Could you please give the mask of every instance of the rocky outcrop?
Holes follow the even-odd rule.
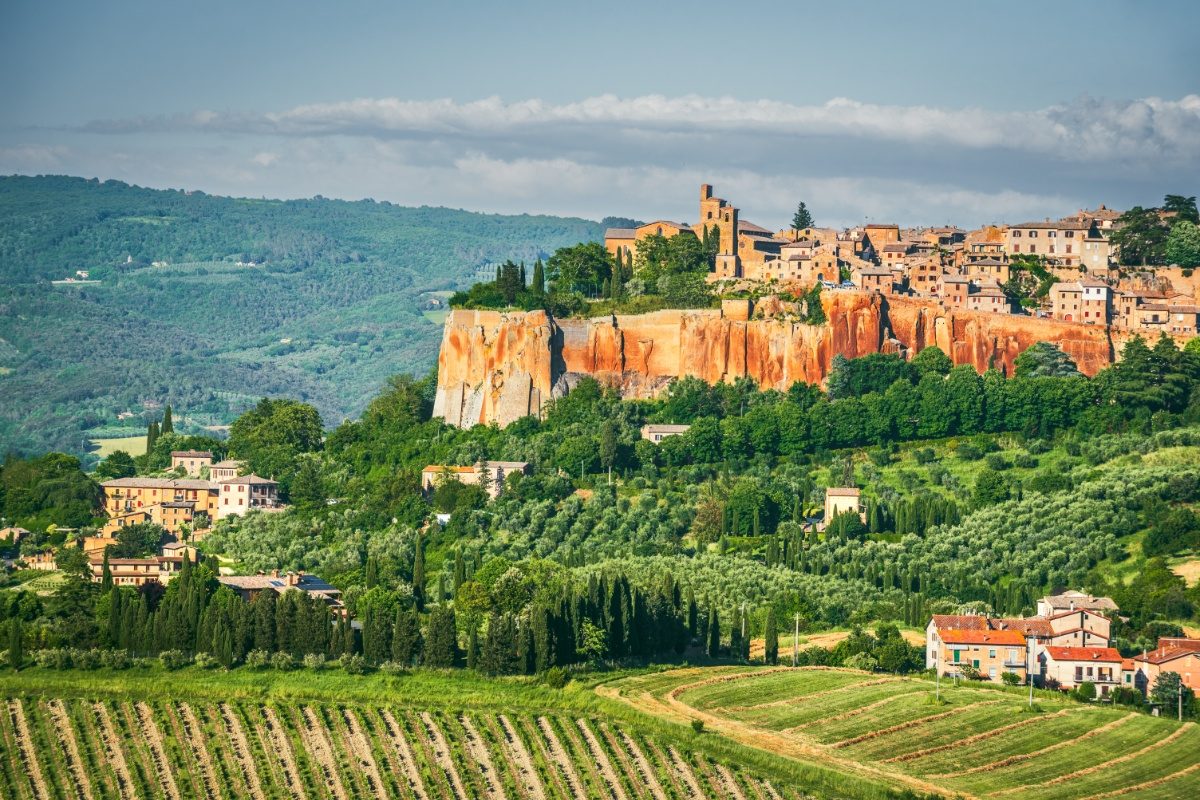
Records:
[[[1052,341],[1070,355],[1085,373],[1091,375],[1113,361],[1115,344],[1109,331],[1101,327],[1014,316],[946,310],[935,302],[838,290],[821,296],[828,323],[815,326],[802,323],[784,303],[763,303],[753,317],[734,303],[723,309],[663,311],[639,315],[556,320],[541,312],[452,311],[447,318],[439,358],[439,381],[433,414],[462,427],[494,422],[504,425],[526,415],[538,414],[549,399],[566,394],[583,376],[592,376],[630,398],[654,397],[676,378],[693,376],[710,383],[750,377],[763,387],[784,390],[797,381],[820,383],[826,378],[835,355],[851,358],[880,351],[912,354],[932,344],[940,347],[957,364],[969,364],[981,372],[992,366],[1012,371],[1015,356],[1037,341]]]

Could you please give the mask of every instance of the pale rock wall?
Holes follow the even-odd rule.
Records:
[[[769,316],[748,319],[741,309],[670,310],[640,315],[556,320],[541,312],[452,311],[447,317],[439,359],[439,378],[434,413],[456,427],[495,422],[503,426],[528,414],[538,414],[548,400],[563,395],[584,376],[592,376],[630,398],[654,397],[676,378],[692,376],[710,383],[729,382],[746,375],[763,387],[785,390],[796,382],[823,383],[837,354],[850,358],[881,351],[912,354],[932,344],[944,350],[956,364],[968,364],[981,372],[993,366],[1011,373],[1015,356],[1037,341],[1050,341],[1063,348],[1089,376],[1110,363],[1121,343],[1102,327],[1015,316],[946,310],[933,301],[836,290],[821,295],[828,323],[816,326],[801,323],[779,305],[763,304]]]

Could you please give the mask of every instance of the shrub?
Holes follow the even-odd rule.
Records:
[[[860,652],[847,658],[843,661],[843,666],[849,668],[872,672],[878,669],[879,663],[877,659],[869,654],[864,652]]]
[[[1051,449],[1049,444],[1045,440],[1039,439],[1035,439],[1029,441],[1026,445],[1026,449],[1028,453],[1035,456],[1046,453]]]
[[[132,660],[127,650],[103,650],[100,654],[101,665],[109,669],[120,670],[128,669],[132,664]]]
[[[705,726],[703,721],[698,719],[693,719],[691,722],[691,726],[693,731],[698,734],[704,733]]]
[[[1006,671],[1001,674],[1001,681],[1007,686],[1017,686],[1023,683],[1021,676],[1013,672]]]
[[[269,655],[265,650],[259,649],[249,651],[246,655],[245,660],[246,666],[252,669],[260,669],[266,667],[269,661]]]
[[[65,648],[46,648],[34,652],[34,660],[37,666],[50,669],[62,670],[70,668],[71,664],[71,655],[69,649]]]
[[[955,449],[955,456],[961,460],[968,461],[972,461],[977,460],[982,457],[982,452],[972,444],[967,442],[962,442]]]
[[[985,458],[985,463],[988,468],[995,471],[1003,471],[1009,469],[1011,465],[1007,458],[997,452],[989,455]]]
[[[95,648],[85,650],[81,649],[72,649],[71,656],[73,666],[78,669],[87,670],[93,670],[100,666],[101,660],[100,651]]]
[[[1022,469],[1032,469],[1038,466],[1038,459],[1033,455],[1022,453],[1014,456],[1013,461],[1013,465]]]
[[[936,452],[931,448],[922,448],[914,451],[914,458],[917,463],[923,465],[931,463],[936,460]]]
[[[326,656],[321,653],[308,653],[303,658],[303,665],[306,669],[313,670],[320,670],[325,668],[326,664]]]
[[[190,661],[189,657],[181,650],[173,649],[164,651],[159,656],[159,660],[162,666],[168,670],[174,670],[179,669],[187,665]]]
[[[291,654],[284,652],[277,652],[271,655],[270,664],[273,669],[281,671],[288,671],[295,668],[295,661]]]
[[[379,670],[384,673],[390,675],[397,675],[404,674],[407,669],[406,665],[396,661],[389,660],[379,664]]]
[[[360,655],[354,654],[352,655],[344,655],[341,659],[341,666],[344,672],[353,675],[361,675],[367,673],[367,665],[366,660]]]
[[[1091,682],[1086,681],[1079,684],[1072,692],[1073,696],[1077,699],[1085,702],[1094,700],[1096,697],[1096,690],[1095,685]]]
[[[558,666],[548,668],[542,677],[547,686],[554,689],[563,689],[570,679],[566,670]]]
[[[960,666],[960,671],[964,678],[974,681],[980,681],[984,679],[984,677],[980,670],[969,664],[964,664]]]
[[[206,652],[200,652],[195,655],[194,660],[195,666],[202,669],[211,669],[216,667],[219,663],[213,655]]]

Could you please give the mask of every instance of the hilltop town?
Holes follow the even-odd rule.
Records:
[[[742,218],[738,207],[714,195],[713,185],[702,184],[696,224],[657,220],[631,228],[608,228],[604,234],[605,249],[619,263],[644,263],[648,244],[658,237],[691,236],[716,245],[707,279],[725,292],[808,289],[851,290],[935,300],[948,310],[1021,315],[1156,334],[1195,335],[1200,311],[1196,295],[1200,282],[1189,267],[1141,268],[1122,260],[1121,248],[1112,235],[1123,227],[1122,213],[1101,205],[1093,210],[1079,210],[1060,219],[991,225],[972,230],[949,227],[903,228],[896,224],[872,223],[841,229],[814,227],[806,208],[793,221],[805,226],[770,230]],[[1179,212],[1171,209],[1157,216],[1170,221]]]

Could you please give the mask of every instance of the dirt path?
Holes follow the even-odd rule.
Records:
[[[382,720],[393,752],[401,764],[403,772],[410,788],[417,800],[428,800],[421,777],[415,763],[414,757],[405,738],[401,727],[388,709],[380,709],[379,713]]]
[[[627,753],[632,762],[638,776],[650,790],[653,797],[665,797],[667,794],[659,781],[655,770],[646,756],[634,741],[622,730],[615,730],[604,724],[603,732],[613,744],[614,750]]]
[[[528,796],[536,800],[546,800],[545,788],[542,784],[530,755],[519,735],[505,715],[499,714],[497,718],[504,740],[505,747],[509,755],[515,762]]]
[[[161,733],[153,717],[152,711],[145,702],[137,702],[134,706],[134,711],[141,731],[146,740],[151,757],[162,789],[167,797],[173,800],[180,800],[180,793],[174,779],[172,766],[167,756]]]
[[[326,735],[325,726],[317,717],[311,707],[305,706],[301,710],[302,724],[300,728],[301,739],[306,749],[313,757],[321,771],[328,792],[339,800],[348,800],[348,795],[342,783],[332,746]]]
[[[118,792],[122,797],[131,798],[136,797],[133,781],[125,756],[120,744],[120,738],[116,733],[106,706],[100,702],[95,702],[92,706],[94,714],[99,726],[99,730],[108,762],[112,766],[118,782]]]
[[[735,679],[735,675],[723,676],[677,686],[665,694],[664,703],[685,719],[699,719],[712,729],[741,743],[794,759],[831,765],[842,771],[866,776],[894,784],[903,784],[912,789],[929,794],[944,795],[949,792],[943,787],[921,779],[836,755],[832,749],[818,744],[800,735],[788,736],[701,711],[680,701],[677,695],[703,685]],[[766,674],[767,669],[753,674]]]
[[[219,786],[207,743],[202,730],[190,706],[186,704],[178,704],[177,709],[183,729],[185,742],[199,768],[201,777],[207,796],[211,798],[220,798]]]
[[[33,740],[29,728],[23,705],[20,700],[9,700],[8,705],[9,715],[17,735],[17,745],[20,758],[30,779],[35,797],[39,800],[48,800],[51,796],[38,760],[31,750]]]
[[[419,717],[433,750],[433,755],[438,765],[445,773],[456,796],[464,800],[470,796],[466,791],[461,777],[453,762],[449,746],[436,722],[428,712],[420,712]]]
[[[1107,732],[1137,716],[1133,711],[1126,715],[1078,736],[1064,740],[1032,752],[1011,756],[1001,760],[957,772],[940,774],[928,776],[932,779],[950,778],[991,771],[1026,761],[1047,753],[1056,751],[1073,745],[1079,742]]]
[[[628,800],[628,795],[618,774],[603,747],[597,739],[595,734],[584,719],[580,718],[574,722],[581,735],[587,751],[595,762],[603,779],[618,800]]]
[[[257,800],[264,800],[265,796],[261,784],[261,779],[253,759],[250,747],[243,728],[240,722],[227,704],[221,702],[218,706],[219,712],[229,736],[234,756],[248,785],[251,796]]]
[[[1142,756],[1149,752],[1169,744],[1187,732],[1190,725],[1185,725],[1177,729],[1169,735],[1138,750],[1080,770],[1040,782],[1036,785],[1040,787],[1056,785],[1091,775],[1119,764],[1133,760]],[[1014,793],[1029,788],[1032,784],[1021,786],[990,793],[989,796],[1000,796]]]
[[[1200,769],[1200,763],[1196,763],[1174,773],[1141,783],[1088,797],[1084,800],[1103,800],[1132,792],[1153,788],[1175,779],[1192,773]]]
[[[59,739],[65,753],[68,767],[76,793],[79,797],[88,798],[94,797],[94,793],[83,758],[80,752],[75,733],[61,699],[55,699],[46,704]]]
[[[381,774],[375,761],[369,741],[362,731],[357,719],[348,709],[343,708],[339,710],[342,723],[345,727],[347,750],[357,763],[357,767],[362,771],[366,778],[370,789],[375,796],[383,800],[387,800],[387,791]]]
[[[1033,717],[976,734],[950,743],[914,751],[883,760],[879,763],[902,763],[966,745],[970,745],[1050,718],[1059,717],[1072,713],[1078,713],[1081,709],[1065,709],[1043,717]]]
[[[306,793],[302,783],[299,778],[299,773],[291,743],[283,728],[274,708],[268,705],[264,705],[259,708],[266,730],[268,740],[282,771],[287,788],[292,797],[306,800]]]
[[[697,798],[705,798],[706,794],[701,787],[692,768],[679,754],[673,746],[668,746],[667,750],[672,766],[680,777],[691,796]]]
[[[549,746],[548,753],[558,767],[568,785],[572,797],[579,798],[587,796],[582,786],[581,780],[577,774],[563,746],[545,717],[537,717],[537,726],[546,742]]]
[[[485,790],[489,798],[501,800],[505,797],[500,776],[493,763],[484,740],[470,719],[464,714],[459,714],[458,720],[466,734],[466,745],[467,751],[480,767],[485,783]]]

